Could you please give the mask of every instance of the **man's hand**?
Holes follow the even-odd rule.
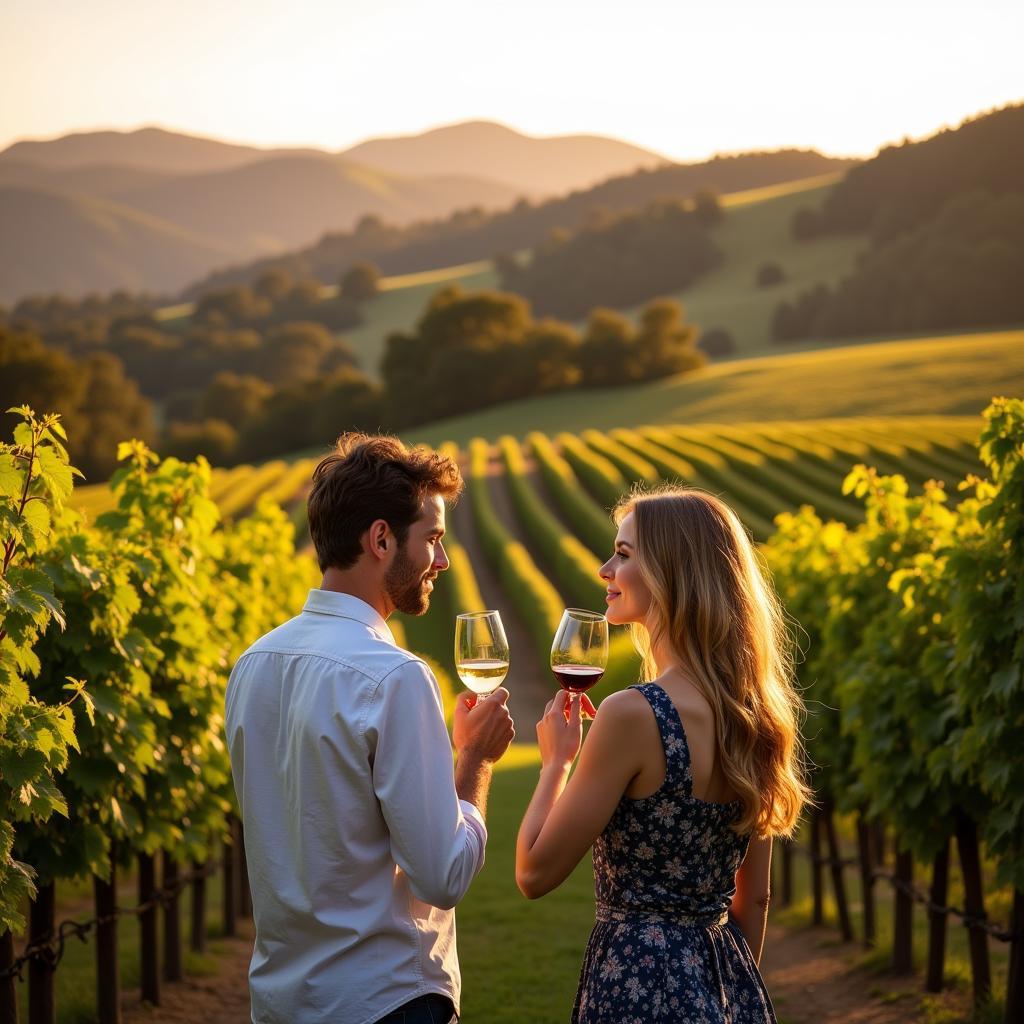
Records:
[[[476,698],[472,695],[460,695],[455,710],[452,733],[454,745],[460,760],[469,759],[482,763],[493,763],[502,757],[515,736],[514,724],[507,707],[509,693],[504,687],[500,687],[484,698]]]

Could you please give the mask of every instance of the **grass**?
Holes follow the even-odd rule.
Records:
[[[560,888],[540,901],[530,902],[521,896],[514,882],[514,848],[517,829],[537,778],[539,759],[535,746],[515,745],[497,767],[489,801],[487,863],[458,910],[459,947],[463,981],[462,1015],[466,1021],[487,1021],[491,1024],[514,1024],[526,1020],[539,1024],[560,1024],[569,1018],[586,941],[593,923],[593,882],[589,856]]]
[[[734,338],[737,354],[748,355],[772,350],[771,323],[777,305],[820,283],[833,284],[853,270],[857,255],[867,245],[862,235],[842,235],[807,241],[794,241],[790,229],[793,213],[801,206],[818,206],[835,181],[831,176],[723,196],[724,218],[711,232],[725,258],[719,267],[700,277],[692,286],[670,295],[684,304],[688,321],[705,330],[724,327]],[[765,262],[780,265],[787,278],[774,287],[757,287],[756,272]]]
[[[355,351],[362,369],[373,378],[379,378],[379,364],[385,349],[386,338],[391,332],[411,330],[422,314],[431,297],[441,288],[447,285],[456,284],[469,291],[497,287],[497,277],[489,260],[414,274],[382,278],[380,285],[380,293],[363,305],[364,324],[343,332],[345,338]]]
[[[974,415],[982,411],[993,395],[1024,395],[1024,329],[850,345],[825,349],[806,348],[768,357],[757,357],[710,365],[695,372],[654,382],[615,389],[575,391],[516,402],[411,429],[402,435],[411,440],[435,444],[449,439],[464,445],[474,435],[494,439],[504,433],[580,431],[589,428],[607,430],[627,424],[772,422],[855,416]]]

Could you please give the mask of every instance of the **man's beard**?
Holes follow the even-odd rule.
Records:
[[[423,615],[429,607],[429,593],[426,589],[424,575],[417,572],[403,545],[398,550],[392,565],[385,576],[384,586],[390,600],[398,611],[411,615]]]

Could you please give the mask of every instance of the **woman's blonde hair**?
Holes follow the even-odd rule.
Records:
[[[621,501],[612,513],[617,524],[632,511],[638,568],[653,597],[649,626],[633,624],[632,634],[648,680],[658,675],[651,651],[665,642],[679,659],[681,669],[696,684],[714,711],[718,754],[725,777],[741,802],[742,812],[735,826],[737,832],[765,836],[791,834],[810,793],[802,777],[798,721],[803,705],[792,681],[792,660],[784,613],[745,530],[735,513],[721,500],[703,491],[684,487],[668,487],[633,494]]]

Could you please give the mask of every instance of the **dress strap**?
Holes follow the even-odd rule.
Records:
[[[686,796],[691,796],[693,782],[690,752],[685,732],[677,710],[665,690],[656,683],[648,682],[630,687],[641,692],[650,705],[659,729],[666,760],[666,782],[680,786]]]

